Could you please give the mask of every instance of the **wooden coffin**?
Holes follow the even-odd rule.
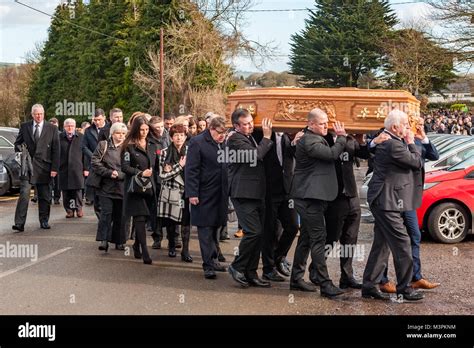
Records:
[[[321,108],[328,114],[330,125],[337,120],[343,122],[348,133],[359,134],[380,129],[383,125],[385,117],[392,109],[397,108],[406,112],[409,116],[411,123],[419,113],[420,103],[410,92],[399,90],[390,90],[347,88],[263,88],[261,89],[251,89],[239,90],[229,95],[227,104],[226,115],[230,125],[230,117],[235,108],[245,108],[251,112],[256,126],[260,126],[262,118],[266,117],[272,119],[274,130],[292,132],[300,130],[306,126],[308,112],[314,108]]]

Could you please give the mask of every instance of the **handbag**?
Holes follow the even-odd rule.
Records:
[[[162,184],[161,188],[160,197],[160,201],[162,201],[171,205],[177,205],[181,206],[182,205],[181,200],[182,202],[182,195],[179,189],[172,189]]]
[[[145,177],[141,176],[141,172],[131,177],[130,183],[128,187],[127,192],[130,193],[138,194],[144,196],[151,196],[153,195],[153,191],[152,178],[150,177]]]
[[[95,171],[91,170],[88,177],[86,178],[85,185],[96,189],[100,189],[101,187],[102,176],[98,175]],[[101,163],[107,151],[107,142],[105,142],[105,144],[102,155],[100,159]]]

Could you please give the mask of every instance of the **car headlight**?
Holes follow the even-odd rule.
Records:
[[[438,182],[435,182],[431,183],[425,183],[423,187],[423,190],[427,190],[440,183]]]

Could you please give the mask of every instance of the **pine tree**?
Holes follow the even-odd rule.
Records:
[[[309,87],[331,87],[356,86],[359,76],[382,66],[383,51],[382,46],[384,38],[390,35],[390,30],[397,22],[396,18],[389,6],[388,1],[349,0],[315,0],[316,9],[310,11],[310,16],[306,21],[306,25],[303,31],[292,35],[290,65],[293,74],[302,76],[302,82]]]

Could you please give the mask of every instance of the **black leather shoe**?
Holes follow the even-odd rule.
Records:
[[[23,232],[24,230],[24,225],[14,225],[13,224],[12,229],[19,232]]]
[[[43,229],[49,229],[51,228],[49,224],[47,224],[49,223],[45,221],[40,223],[40,227]]]
[[[170,248],[168,254],[168,256],[173,258],[176,257],[176,252],[175,248]]]
[[[282,261],[287,267],[287,268],[291,269],[292,263],[288,261],[288,260],[285,256]]]
[[[340,295],[344,293],[344,291],[337,287],[331,282],[327,282],[325,285],[320,287],[320,292],[321,296],[331,298]]]
[[[276,270],[271,271],[273,272],[265,273],[263,274],[262,278],[265,280],[277,282],[284,282],[285,280],[286,279],[281,276],[280,276]]]
[[[261,287],[267,288],[271,287],[271,283],[267,281],[262,280],[257,277],[258,278],[252,278],[248,279],[248,282],[250,286]]]
[[[276,263],[276,268],[278,272],[284,276],[290,276],[291,272],[290,268],[288,267],[284,261],[281,261]]]
[[[134,257],[137,259],[141,259],[142,257],[142,253],[140,252],[139,245],[135,244],[134,243],[132,247],[134,252]]]
[[[211,270],[207,270],[205,271],[204,272],[204,277],[207,279],[215,279],[217,276],[215,272],[216,271]]]
[[[352,288],[353,289],[360,289],[362,288],[362,284],[358,282],[353,278],[352,279],[344,280],[340,280],[339,287],[342,289]]]
[[[193,257],[192,259],[191,255],[187,254],[181,254],[181,260],[188,263],[192,263],[193,261]]]
[[[100,245],[99,245],[98,249],[104,251],[108,251],[108,246],[109,248],[108,241],[101,241]]]
[[[320,286],[321,284],[315,279],[310,277],[310,279],[311,283],[312,283],[316,286]]]
[[[290,282],[290,290],[296,290],[308,292],[316,292],[316,288],[312,285],[306,282],[302,279],[300,279],[295,282],[291,281]]]
[[[236,270],[231,265],[228,267],[228,271],[234,280],[242,286],[244,287],[248,287],[249,285],[249,284],[245,276],[240,272]]]
[[[143,259],[143,263],[146,264],[147,264],[151,265],[152,263],[152,259],[150,258],[145,258],[147,259]]]
[[[390,299],[390,295],[387,294],[382,292],[376,288],[368,289],[366,289],[362,288],[362,297],[365,298],[383,300],[388,300]]]
[[[228,269],[224,266],[218,263],[215,263],[214,266],[214,271],[217,272],[226,272],[227,270]]]
[[[219,254],[218,257],[218,261],[221,262],[226,262],[226,258],[221,254]]]
[[[397,297],[400,298],[400,296],[403,296],[403,299],[409,301],[415,301],[423,299],[424,297],[423,293],[422,293],[419,291],[413,290],[411,287],[409,291],[408,289],[401,293],[397,293]]]
[[[155,241],[154,243],[153,241],[152,248],[153,249],[161,249],[161,241]]]
[[[116,244],[115,247],[116,250],[125,250],[125,246],[122,244]]]

